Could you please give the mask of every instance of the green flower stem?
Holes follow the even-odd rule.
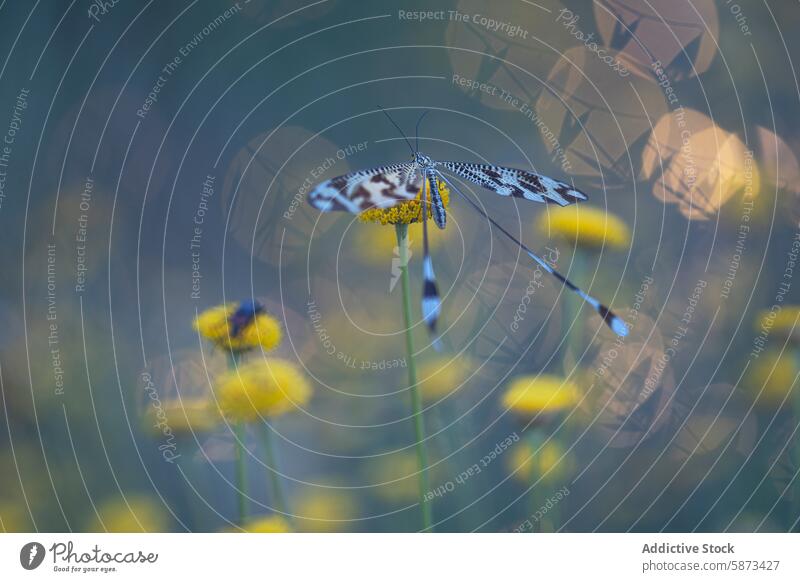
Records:
[[[796,478],[793,486],[794,489],[790,505],[789,526],[792,527],[797,520],[798,524],[793,528],[788,531],[800,532],[800,491],[800,478]],[[794,422],[800,424],[800,385],[794,385],[790,396]],[[796,438],[791,449],[793,459],[795,468],[800,467],[800,439]],[[800,367],[800,350],[796,350],[794,356],[796,364]]]
[[[237,492],[237,500],[238,520],[240,525],[244,525],[247,518],[247,482],[244,443],[246,433],[244,424],[241,422],[236,422],[233,427],[235,446],[235,485]],[[228,365],[230,369],[235,370],[239,361],[239,354],[230,350],[228,353]]]
[[[539,512],[542,505],[542,492],[543,484],[541,483],[532,487],[529,494],[529,509],[531,517],[535,516]],[[543,437],[535,427],[529,429],[526,439],[535,455],[528,461],[534,468],[537,461],[536,452],[542,444]],[[533,525],[530,533],[538,533],[542,532],[542,528],[541,517]],[[534,482],[540,477],[538,470],[533,470],[530,481]]]
[[[268,468],[272,498],[275,510],[288,518],[289,516],[288,509],[278,473],[276,457],[274,453],[274,448],[271,427],[265,423],[261,423],[261,433],[266,463]]]
[[[589,312],[582,298],[573,293],[568,293],[564,315],[564,329],[569,331],[565,343],[563,362],[565,376],[576,378],[580,371],[582,359],[587,348],[584,337],[584,331]],[[588,280],[583,277],[589,272],[590,259],[593,259],[592,251],[582,247],[578,244],[575,249],[569,276],[570,280],[580,285],[588,285]],[[556,532],[562,523],[560,503],[556,503],[541,519],[539,532]],[[571,416],[557,435],[566,442],[573,442],[576,437],[576,424],[575,417]],[[546,503],[548,497],[556,491],[557,484],[545,488],[544,497],[538,501]]]
[[[554,503],[550,509],[541,517],[541,533],[554,533],[557,531],[560,520],[560,509],[558,503]],[[542,505],[546,505],[548,500],[554,491],[554,487],[550,486],[544,487],[544,501]]]
[[[235,468],[237,497],[238,517],[240,525],[244,525],[247,518],[247,489],[246,466],[244,456],[244,448],[245,428],[243,422],[237,422],[234,426],[234,434],[236,442],[235,451]]]
[[[426,495],[430,490],[428,468],[428,458],[425,440],[425,429],[422,411],[422,401],[417,380],[412,329],[410,287],[408,269],[408,224],[396,224],[396,230],[399,252],[406,346],[408,361],[408,379],[412,400],[413,413],[416,443],[415,447],[418,463],[418,483],[419,501],[422,517],[423,531],[432,531],[432,506],[426,499]]]

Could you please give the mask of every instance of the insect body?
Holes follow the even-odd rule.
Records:
[[[617,335],[624,336],[628,333],[627,325],[608,308],[567,279],[489,216],[482,208],[455,185],[453,180],[443,174],[443,170],[488,189],[502,196],[512,196],[536,202],[565,206],[588,199],[586,195],[570,185],[536,173],[497,165],[450,161],[437,161],[419,152],[418,145],[414,148],[394,121],[384,111],[406,140],[412,152],[412,161],[353,172],[331,179],[320,184],[309,193],[308,200],[311,205],[323,212],[341,210],[357,214],[372,208],[387,208],[415,199],[427,181],[430,189],[431,214],[436,225],[443,229],[446,225],[446,211],[439,190],[439,180],[444,182],[501,233],[518,245],[534,261],[588,303]],[[428,197],[421,195],[423,231],[423,291],[422,308],[423,318],[435,339],[440,303],[427,237]],[[424,114],[417,123],[417,130]]]

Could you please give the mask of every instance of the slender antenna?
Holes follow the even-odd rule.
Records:
[[[593,307],[611,329],[619,336],[626,337],[629,331],[624,321],[613,313],[609,308],[603,305],[596,299],[586,293],[562,275],[534,253],[525,245],[489,216],[481,207],[457,188],[453,183],[438,171],[435,172],[477,211],[502,233],[518,245],[538,264]]]
[[[378,105],[377,106],[387,117],[390,121],[398,130],[405,140],[409,147],[412,153],[412,155],[416,153],[410,142],[398,124],[394,121],[386,110],[382,106]]]
[[[419,128],[422,121],[424,117],[428,114],[430,110],[425,110],[422,114],[418,120],[416,125],[415,134],[415,143],[416,151],[419,152]]]

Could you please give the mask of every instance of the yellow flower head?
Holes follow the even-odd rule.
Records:
[[[769,311],[762,312],[756,323],[756,330],[766,329],[779,334],[783,337],[789,337],[796,341],[800,341],[800,306],[790,305],[785,305],[781,310],[776,313]]]
[[[163,422],[167,425],[174,434],[189,434],[213,430],[219,423],[221,418],[215,405],[211,399],[203,397],[192,397],[165,401],[161,401],[161,410],[150,405],[145,416],[146,428],[157,434],[161,434]]]
[[[351,496],[342,490],[312,490],[300,495],[293,504],[295,508],[295,520],[300,530],[310,532],[340,532],[349,529],[349,522],[356,513],[355,504]]]
[[[275,417],[306,404],[311,397],[312,389],[306,377],[290,362],[279,359],[257,359],[240,365],[237,369],[222,374],[216,381],[218,403],[222,414],[230,420],[248,422],[263,417]]]
[[[792,390],[796,383],[798,368],[797,362],[791,351],[772,349],[762,353],[753,363],[748,370],[745,385],[752,395],[758,399],[758,404],[765,407],[779,406],[783,402],[785,397],[790,401],[791,395],[787,396]]]
[[[565,452],[562,446],[551,439],[540,447],[538,454],[532,444],[524,442],[513,448],[508,458],[508,467],[513,476],[520,481],[527,483],[540,477],[547,481],[555,481],[564,476],[572,468],[572,462],[570,456],[565,456]]]
[[[556,413],[572,407],[580,400],[578,388],[574,384],[556,376],[548,375],[528,375],[519,377],[512,381],[502,397],[502,405],[506,408],[521,414],[533,416],[542,413]]]
[[[425,180],[423,189],[417,195],[416,199],[401,203],[389,208],[372,208],[361,213],[358,217],[360,221],[367,223],[372,222],[384,225],[407,224],[421,221],[422,215],[421,194],[424,189],[428,203],[427,207],[428,213],[428,217],[432,218],[430,187],[427,180]],[[445,183],[437,180],[442,201],[446,208],[449,204],[449,200],[450,192]]]
[[[550,207],[541,215],[538,225],[541,232],[548,236],[556,236],[579,246],[592,247],[600,247],[604,246],[616,249],[622,249],[628,247],[630,243],[630,232],[628,227],[620,217],[597,208],[584,205],[572,205],[564,207]]]
[[[167,510],[148,497],[140,495],[127,495],[123,498],[119,498],[104,502],[97,509],[100,518],[95,517],[88,527],[88,531],[94,532],[127,533],[138,533],[142,532],[151,533],[167,531]]]
[[[463,385],[471,373],[471,366],[466,358],[454,358],[440,357],[424,362],[419,366],[418,375],[422,396],[425,401],[440,400]]]
[[[237,303],[228,303],[205,310],[196,317],[192,326],[204,337],[210,340],[219,347],[235,351],[245,351],[260,346],[267,350],[272,350],[278,346],[282,337],[282,330],[278,320],[262,311],[254,314],[242,325],[238,325],[232,320],[241,304]]]
[[[283,517],[276,515],[271,515],[252,519],[246,522],[242,528],[246,533],[287,533],[292,531],[288,523]]]

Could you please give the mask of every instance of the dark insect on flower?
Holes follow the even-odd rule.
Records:
[[[265,308],[260,302],[253,300],[246,300],[239,302],[233,302],[213,307],[202,312],[195,319],[193,325],[200,335],[210,340],[219,347],[237,352],[245,351],[259,347],[266,350],[273,350],[279,345],[282,335],[281,326],[277,319],[268,314]]]
[[[246,300],[241,302],[235,312],[229,317],[230,328],[232,336],[237,337],[242,329],[249,325],[255,318],[259,314],[264,313],[265,309],[263,305],[254,300]]]

